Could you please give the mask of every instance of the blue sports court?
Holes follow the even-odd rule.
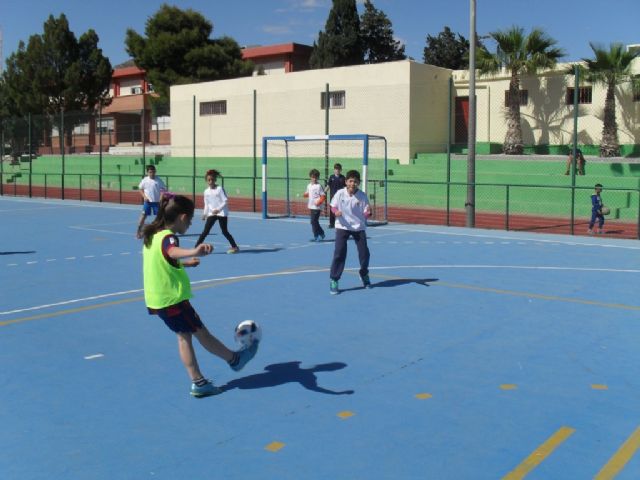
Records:
[[[175,335],[156,317],[147,314],[142,295],[142,243],[134,237],[139,206],[0,197],[0,211],[5,225],[0,252],[0,364],[0,477],[7,480],[66,479],[375,479],[640,479],[640,302],[637,295],[640,273],[640,243],[628,240],[395,224],[368,229],[373,290],[360,286],[356,250],[351,242],[340,295],[330,296],[328,272],[333,250],[331,229],[324,242],[308,242],[312,232],[307,217],[263,221],[259,214],[231,213],[229,229],[240,246],[240,254],[226,255],[227,243],[216,224],[209,238],[216,250],[189,273],[195,294],[192,303],[210,330],[233,349],[233,329],[241,320],[252,319],[261,324],[264,336],[257,356],[240,373],[196,346],[202,372],[226,390],[220,395],[197,400],[189,395],[190,381],[179,359]],[[191,231],[180,240],[185,247],[194,244],[202,227],[197,211]]]

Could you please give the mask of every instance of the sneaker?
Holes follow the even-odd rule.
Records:
[[[255,341],[249,346],[237,351],[238,359],[236,364],[229,366],[235,371],[239,371],[254,357],[257,352],[259,344],[259,341]]]
[[[338,281],[335,280],[331,280],[330,283],[330,294],[334,295],[339,294],[339,292]]]
[[[592,229],[588,229],[588,234],[592,235],[594,233]]]
[[[235,254],[239,252],[239,247],[233,247],[226,251],[227,254]]]
[[[371,289],[372,287],[369,277],[369,275],[365,275],[361,277],[362,282],[365,289]]]
[[[191,395],[197,398],[200,398],[215,395],[222,393],[222,390],[214,385],[209,381],[203,386],[198,386],[194,383],[192,384],[190,392]]]
[[[323,233],[321,234],[320,235],[320,239],[323,240],[325,239],[325,234]]]
[[[319,236],[313,236],[315,237],[309,240],[311,242],[318,242],[319,240]]]
[[[604,230],[603,229],[599,229],[597,233],[599,234],[603,234],[604,232]]]
[[[335,229],[335,226],[330,224],[329,226],[328,224],[328,228],[331,229]]]

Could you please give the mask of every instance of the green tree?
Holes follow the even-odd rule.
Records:
[[[107,98],[112,71],[111,65],[98,46],[98,35],[90,29],[77,40],[74,33],[70,31],[66,17],[63,13],[58,19],[50,16],[44,24],[44,34],[31,36],[26,47],[21,41],[18,50],[8,58],[3,78],[12,101],[20,113],[47,113],[52,115],[63,111],[94,111],[96,106]]]
[[[469,42],[465,37],[460,34],[454,34],[447,25],[437,36],[426,35],[426,45],[424,49],[423,58],[424,63],[455,70],[467,69],[469,64],[468,61],[468,54],[470,46]]]
[[[314,42],[313,49],[310,59],[310,66],[314,69],[363,64],[364,50],[360,33],[360,22],[356,4],[356,0],[333,0],[333,5],[326,22],[324,31],[319,32],[318,41]]]
[[[604,107],[602,136],[600,144],[600,157],[606,157],[620,156],[620,148],[617,134],[618,130],[616,116],[616,104],[615,93],[617,86],[622,83],[634,81],[631,70],[631,65],[634,59],[640,56],[640,51],[627,51],[623,44],[615,42],[610,44],[608,49],[600,45],[589,43],[594,53],[594,57],[590,59],[582,58],[586,65],[586,69],[582,69],[586,80],[604,85],[606,89],[605,103]]]
[[[507,114],[507,131],[503,147],[504,154],[523,154],[523,147],[520,108],[520,83],[522,74],[534,74],[543,69],[552,69],[557,63],[558,59],[565,55],[562,49],[555,47],[557,42],[540,29],[535,28],[526,36],[522,28],[514,26],[507,30],[491,32],[490,36],[497,44],[496,52],[490,53],[485,47],[481,47],[478,51],[476,64],[481,74],[492,74],[504,69],[510,74]]]
[[[375,8],[370,0],[366,0],[364,4],[365,9],[360,19],[360,29],[365,57],[365,63],[371,64],[406,59],[405,50],[405,46],[401,42],[394,39],[392,24],[384,12]]]
[[[86,120],[88,115],[95,111],[97,106],[108,103],[108,89],[112,73],[111,65],[98,46],[98,35],[90,29],[77,40],[74,33],[70,31],[67,17],[63,14],[56,18],[50,16],[44,24],[43,33],[30,36],[27,46],[21,41],[17,51],[10,55],[6,62],[6,69],[2,75],[2,91],[7,97],[3,102],[5,113],[26,118],[27,114],[44,114],[50,118],[54,125],[58,124],[61,112],[83,112],[87,115],[67,118],[64,131],[69,136],[74,126]]]
[[[253,73],[253,63],[242,59],[242,52],[237,42],[230,37],[210,38],[214,25],[193,9],[182,10],[176,7],[163,4],[155,14],[147,19],[144,38],[132,29],[127,29],[125,42],[127,50],[137,66],[145,70],[149,81],[153,84],[155,92],[159,94],[158,102],[168,104],[171,85],[185,84],[249,76]]]

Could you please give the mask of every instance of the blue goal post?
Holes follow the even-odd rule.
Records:
[[[320,183],[323,184],[333,172],[333,164],[340,163],[343,167],[343,175],[349,170],[355,169],[360,171],[361,179],[360,187],[369,197],[372,208],[372,215],[368,223],[374,225],[387,223],[388,208],[387,165],[387,140],[384,136],[365,134],[343,134],[333,135],[266,136],[262,138],[262,215],[263,219],[304,215],[308,215],[307,204],[302,195],[309,181],[309,170],[315,167],[320,173]],[[325,205],[325,212],[328,216],[327,205],[328,200]]]

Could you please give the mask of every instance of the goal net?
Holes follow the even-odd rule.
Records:
[[[387,224],[387,143],[385,138],[381,136],[364,134],[348,135],[282,136],[262,137],[262,213],[264,218],[290,217],[308,215],[307,200],[303,196],[309,181],[309,173],[312,168],[320,172],[319,183],[325,187],[336,163],[341,164],[343,176],[350,170],[359,170],[361,178],[360,189],[367,193],[371,204],[372,213],[368,225]],[[324,207],[324,215],[328,215],[329,198]]]

